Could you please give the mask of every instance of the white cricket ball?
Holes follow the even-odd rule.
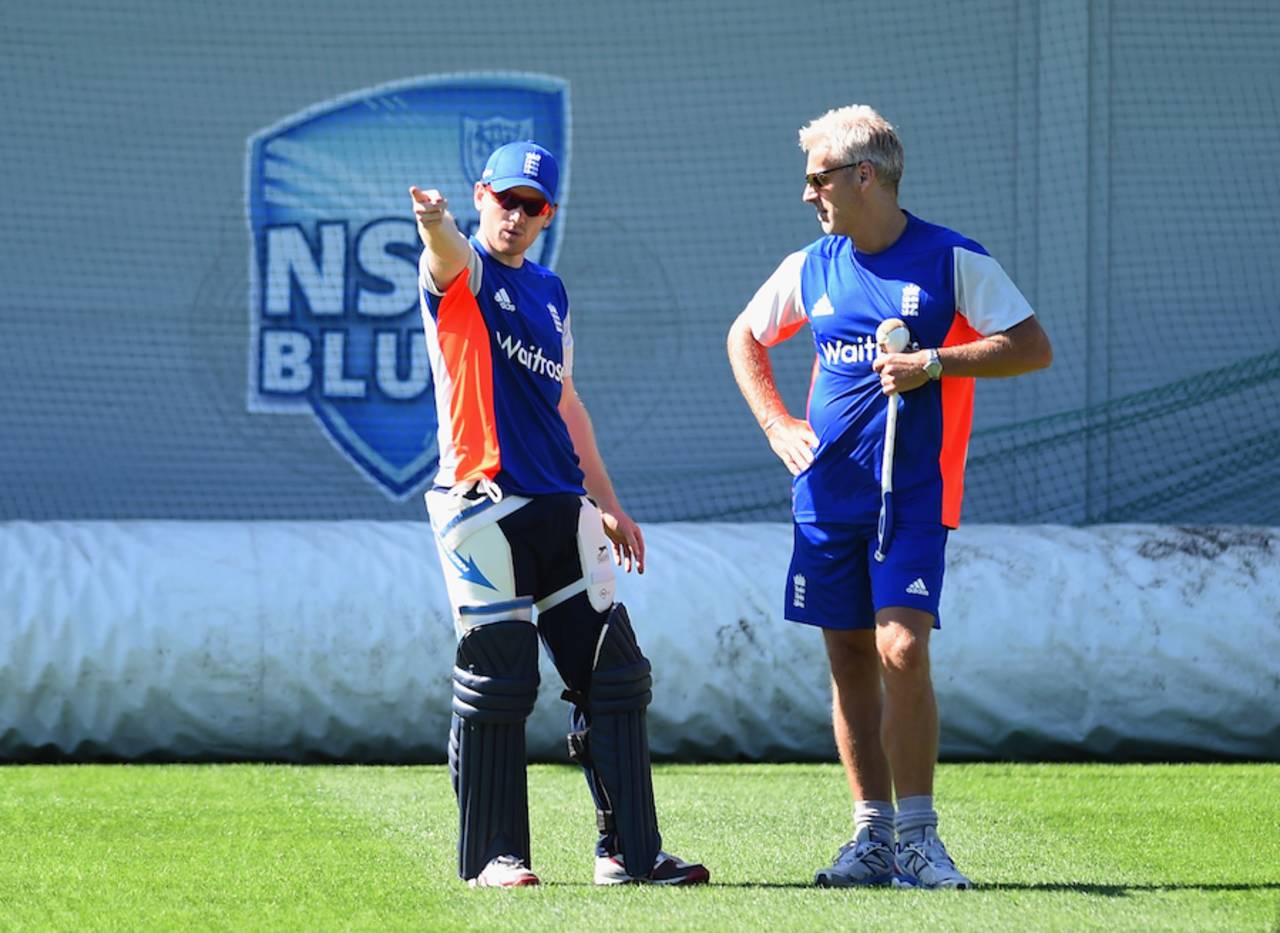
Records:
[[[905,350],[910,342],[910,333],[904,322],[897,318],[890,318],[880,323],[876,332],[876,342],[883,352],[890,353],[899,353]]]

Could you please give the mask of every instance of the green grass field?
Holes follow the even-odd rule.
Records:
[[[591,883],[594,817],[581,773],[567,767],[537,766],[530,769],[534,863],[544,882],[538,889],[471,891],[454,876],[455,808],[444,767],[226,766],[41,766],[0,768],[0,927],[23,929],[343,929],[488,930],[737,929],[832,930],[858,924],[916,929],[1276,930],[1280,925],[1280,765],[951,765],[940,768],[938,788],[944,836],[958,863],[982,888],[969,892],[816,889],[808,882],[848,836],[850,807],[842,775],[835,765],[659,766],[654,777],[667,849],[710,866],[714,883],[701,889],[595,888]]]

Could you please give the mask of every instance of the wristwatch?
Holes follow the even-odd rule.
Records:
[[[928,360],[924,368],[925,373],[931,381],[939,379],[942,375],[943,367],[938,350],[936,349],[928,349]]]

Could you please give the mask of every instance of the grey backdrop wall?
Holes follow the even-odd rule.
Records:
[[[795,129],[831,106],[868,101],[897,125],[907,147],[904,206],[978,239],[1004,264],[1035,305],[1058,351],[1053,370],[1021,381],[980,385],[966,511],[968,521],[1280,521],[1280,283],[1277,168],[1280,6],[1250,3],[1030,2],[856,4],[748,2],[563,3],[459,9],[456,3],[118,2],[8,4],[0,15],[0,195],[8,212],[0,236],[0,366],[7,396],[0,410],[0,519],[256,518],[387,519],[421,516],[419,498],[392,499],[355,469],[310,417],[248,411],[250,235],[246,212],[246,143],[261,129],[322,102],[389,82],[441,74],[525,70],[564,79],[570,89],[572,176],[557,266],[573,299],[579,383],[623,499],[641,520],[785,518],[788,484],[733,387],[722,346],[727,325],[781,258],[821,232],[800,200],[803,164]],[[813,346],[801,336],[775,354],[790,404],[802,407]],[[424,163],[403,185],[433,183],[433,165]]]

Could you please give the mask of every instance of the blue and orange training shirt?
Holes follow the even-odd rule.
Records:
[[[812,465],[793,480],[793,514],[798,522],[876,523],[880,501],[880,470],[887,402],[872,366],[876,354],[875,331],[883,319],[902,318],[921,349],[961,344],[1009,329],[1032,315],[1032,308],[997,262],[977,242],[908,214],[905,231],[893,245],[876,254],[860,253],[846,236],[826,236],[786,258],[748,304],[747,312],[754,336],[763,346],[772,346],[794,335],[808,321],[817,353],[806,416],[819,440]],[[973,379],[946,376],[900,396],[893,478],[898,521],[938,521],[951,528],[959,526],[965,462],[972,419]]]
[[[556,274],[526,259],[519,268],[510,268],[491,257],[478,239],[471,237],[472,255],[465,270],[442,294],[430,277],[425,255],[420,262],[420,291],[426,341],[433,375],[438,423],[439,468],[434,485],[444,488],[485,476],[507,493],[526,496],[560,493],[584,494],[583,476],[568,430],[559,411],[564,378],[571,375],[573,346],[567,292]]]

